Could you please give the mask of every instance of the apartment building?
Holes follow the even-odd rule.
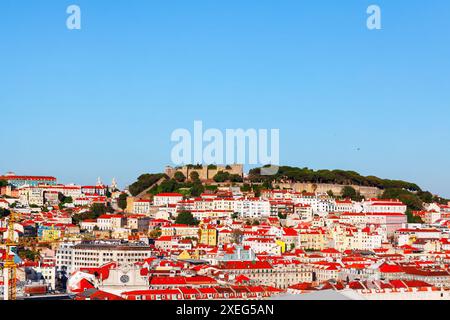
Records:
[[[98,267],[111,262],[116,262],[120,264],[133,264],[139,262],[141,262],[152,255],[152,250],[147,244],[126,243],[119,241],[86,241],[72,246],[70,250],[65,249],[65,256],[71,256],[69,268],[73,271],[82,268]],[[68,258],[63,261],[67,263]]]

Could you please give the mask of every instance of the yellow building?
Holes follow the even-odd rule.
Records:
[[[40,240],[43,242],[50,242],[60,240],[58,239],[62,238],[62,230],[53,226],[49,227],[51,228],[43,228],[40,235]]]
[[[277,240],[275,241],[277,245],[281,247],[281,253],[287,252],[286,251],[286,244],[285,242],[280,240]]]
[[[199,243],[202,244],[210,246],[217,246],[217,240],[218,234],[217,229],[210,225],[201,225],[199,229]]]

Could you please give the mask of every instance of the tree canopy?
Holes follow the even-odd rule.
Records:
[[[121,193],[118,198],[117,203],[118,207],[123,210],[125,210],[127,206],[127,197],[128,197],[126,193]]]
[[[214,182],[220,182],[218,183],[228,181],[230,177],[230,174],[228,172],[220,171],[213,177]]]
[[[191,196],[194,197],[198,197],[203,193],[205,189],[201,182],[194,182],[191,188]]]
[[[186,179],[186,177],[182,172],[178,171],[174,173],[174,179],[178,182],[184,182]]]
[[[58,193],[58,200],[60,201],[59,206],[60,210],[61,209],[67,204],[72,204],[73,202],[73,198],[70,196],[67,197],[62,194],[63,193]]]
[[[228,181],[231,182],[243,182],[243,181],[242,177],[238,174],[230,174],[229,172],[219,171],[213,178],[214,181],[219,183]]]
[[[103,204],[96,203],[91,206],[89,211],[74,215],[72,218],[74,224],[78,224],[81,221],[88,219],[96,219],[102,215],[107,213],[113,211],[112,209]]]
[[[407,205],[408,209],[417,211],[423,209],[423,202],[419,195],[403,189],[393,188],[389,189],[386,189],[383,193],[381,197],[383,199],[397,199],[401,201],[405,204]]]
[[[353,200],[354,201],[361,201],[363,197],[362,197],[360,193],[356,191],[353,187],[349,186],[345,186],[342,190],[342,192],[341,194],[343,198],[348,198]]]
[[[199,223],[199,221],[195,219],[191,212],[187,211],[184,211],[179,213],[175,221],[178,224],[184,224],[192,226],[198,225]]]
[[[2,208],[0,208],[0,219],[1,219],[10,215],[11,211],[10,213],[10,210]]]
[[[197,171],[193,171],[189,174],[190,180],[194,181],[198,181],[200,180],[199,177],[199,173]]]
[[[132,184],[129,186],[129,190],[132,196],[136,196],[137,195],[146,189],[150,187],[162,178],[164,177],[168,178],[166,174],[160,173],[156,173],[158,174],[144,174],[138,177],[137,181]]]
[[[286,180],[296,182],[327,183],[346,185],[353,185],[377,187],[382,189],[393,188],[399,188],[411,191],[421,191],[421,188],[417,184],[399,180],[393,180],[383,179],[373,176],[363,176],[354,171],[336,170],[317,170],[317,171],[307,168],[301,168],[286,166],[280,166],[277,174],[270,176],[261,176],[261,168],[256,168],[249,171],[249,179],[254,182],[273,181],[277,181]]]

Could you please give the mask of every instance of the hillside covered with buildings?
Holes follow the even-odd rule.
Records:
[[[331,171],[281,167],[277,175],[270,177],[260,175],[257,168],[245,174],[242,166],[192,166],[166,169],[164,173],[144,174],[122,191],[114,180],[108,185],[99,180],[91,185],[60,184],[55,177],[27,176],[10,173],[0,177],[0,231],[3,239],[0,248],[0,261],[3,275],[0,295],[10,290],[11,260],[15,265],[14,287],[19,298],[34,296],[61,296],[83,300],[270,299],[332,292],[352,299],[450,299],[450,202],[423,190],[414,183],[361,176],[357,173],[337,170]]]

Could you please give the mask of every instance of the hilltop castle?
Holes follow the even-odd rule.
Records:
[[[175,168],[168,166],[165,169],[165,173],[172,179],[176,172],[181,172],[189,179],[191,172],[198,172],[200,180],[209,180],[213,178],[219,171],[227,172],[230,174],[235,174],[240,175],[242,178],[244,174],[244,169],[242,164],[233,164],[231,165],[186,165],[182,167],[177,167]]]

